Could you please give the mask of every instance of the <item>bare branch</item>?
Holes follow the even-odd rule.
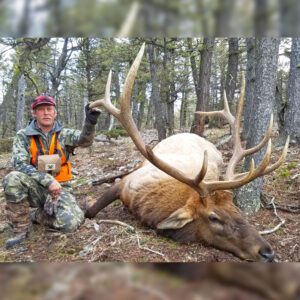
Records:
[[[270,203],[273,207],[274,211],[274,213],[276,216],[280,221],[280,223],[273,228],[268,230],[260,231],[260,235],[264,235],[276,232],[281,226],[285,224],[285,220],[282,218],[277,214],[277,210],[275,205],[274,203],[275,197],[273,197]]]

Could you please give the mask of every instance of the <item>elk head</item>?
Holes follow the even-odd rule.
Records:
[[[224,180],[220,181],[218,177],[213,180],[206,180],[207,170],[214,158],[209,152],[212,147],[220,154],[211,143],[193,134],[187,134],[193,139],[201,140],[203,144],[199,149],[202,158],[199,162],[199,166],[196,176],[191,178],[164,160],[152,149],[144,143],[131,115],[130,103],[133,85],[143,55],[145,44],[144,44],[131,67],[125,80],[124,89],[120,99],[120,111],[112,104],[110,98],[111,72],[109,74],[104,99],[90,103],[91,108],[102,106],[115,116],[127,131],[141,154],[154,166],[178,181],[175,189],[174,182],[169,185],[169,191],[164,199],[156,199],[153,206],[148,210],[151,219],[148,223],[155,226],[159,230],[172,237],[179,240],[194,241],[204,240],[211,245],[231,252],[244,260],[254,260],[269,261],[274,258],[274,253],[271,247],[245,219],[237,207],[233,204],[231,190],[246,184],[258,177],[269,173],[276,169],[284,160],[287,153],[289,138],[287,140],[281,156],[276,163],[269,165],[271,153],[271,134],[273,119],[272,116],[269,127],[260,144],[250,149],[243,149],[240,138],[240,126],[245,86],[244,80],[236,117],[231,114],[225,93],[224,110],[213,112],[195,112],[202,115],[220,115],[226,118],[231,126],[234,146],[233,154],[229,162]],[[267,148],[264,158],[257,167],[252,159],[249,171],[236,174],[235,170],[237,163],[247,156],[263,148],[267,143]],[[88,215],[93,217],[98,211],[92,208]],[[122,196],[122,190],[117,194]]]

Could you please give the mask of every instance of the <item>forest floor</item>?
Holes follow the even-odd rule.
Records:
[[[4,216],[5,204],[3,190],[0,184],[0,262],[69,262],[73,261],[106,262],[214,262],[240,261],[239,259],[229,253],[198,243],[180,244],[162,236],[157,235],[155,231],[144,226],[122,205],[121,201],[116,201],[104,209],[92,220],[87,219],[83,225],[75,232],[66,234],[48,229],[38,225],[34,225],[34,229],[29,239],[14,249],[7,250],[3,247],[9,231],[5,230]],[[271,174],[266,176],[263,190],[266,203],[257,214],[247,217],[250,223],[260,231],[274,228],[280,221],[279,217],[285,220],[285,224],[273,233],[264,236],[272,246],[276,253],[276,262],[300,262],[300,149],[290,145],[286,162],[277,170]],[[95,142],[92,148],[78,150],[72,158],[73,167],[76,173],[73,183],[74,192],[80,205],[84,205],[86,201],[94,201],[107,190],[110,184],[92,185],[92,181],[130,169],[143,160],[140,154],[135,148],[130,138],[124,137],[116,140]],[[9,163],[11,153],[0,154],[0,181],[11,170]],[[215,143],[224,134],[224,130],[210,129],[208,133],[208,139]],[[147,131],[144,135],[145,142],[154,146],[157,142],[154,131]],[[272,152],[272,161],[280,156],[282,147],[275,148]],[[225,158],[230,156],[230,150],[223,147],[222,151]],[[266,204],[272,200],[274,201],[278,216],[276,216],[273,205]],[[120,221],[126,223],[121,225],[113,221]],[[100,222],[103,220],[112,220],[113,222]]]

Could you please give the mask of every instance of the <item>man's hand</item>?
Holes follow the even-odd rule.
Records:
[[[89,108],[89,104],[88,103],[85,107],[85,111],[86,117],[92,125],[95,125],[97,122],[97,120],[100,114],[100,111],[98,110],[93,109]]]
[[[59,182],[55,180],[50,184],[50,186],[48,188],[50,194],[53,200],[57,200],[60,195],[62,188]]]

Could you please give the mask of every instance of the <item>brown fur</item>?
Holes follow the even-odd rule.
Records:
[[[159,233],[180,242],[192,242],[203,241],[218,248],[227,250],[244,259],[253,260],[259,260],[259,251],[262,249],[268,253],[272,253],[271,247],[259,235],[256,230],[247,223],[246,219],[233,204],[232,197],[232,193],[228,191],[217,191],[211,195],[206,200],[207,204],[205,207],[198,194],[190,187],[171,178],[167,180],[155,182],[141,187],[138,189],[125,188],[126,177],[100,198],[97,204],[92,206],[87,212],[86,217],[93,217],[96,213],[114,200],[120,197],[123,202],[142,223],[157,229],[159,224],[165,220],[176,211],[184,207],[193,220],[179,228],[158,229]],[[209,221],[210,214],[216,214],[220,220],[220,224],[214,224]]]
[[[202,199],[194,189],[169,176],[146,161],[138,169],[123,178],[107,192],[91,207],[87,210],[86,217],[94,217],[97,212],[113,201],[119,198],[137,217],[143,223],[176,240],[185,242],[192,241],[203,241],[218,248],[231,252],[242,259],[253,260],[271,260],[274,254],[270,246],[246,220],[233,203],[231,191],[217,191]],[[203,159],[203,149],[207,149],[208,157],[207,173],[203,179],[208,182],[218,180],[222,161],[221,154],[211,143],[196,135],[183,133],[169,137],[158,144],[153,150],[156,154],[192,179],[197,173]]]

